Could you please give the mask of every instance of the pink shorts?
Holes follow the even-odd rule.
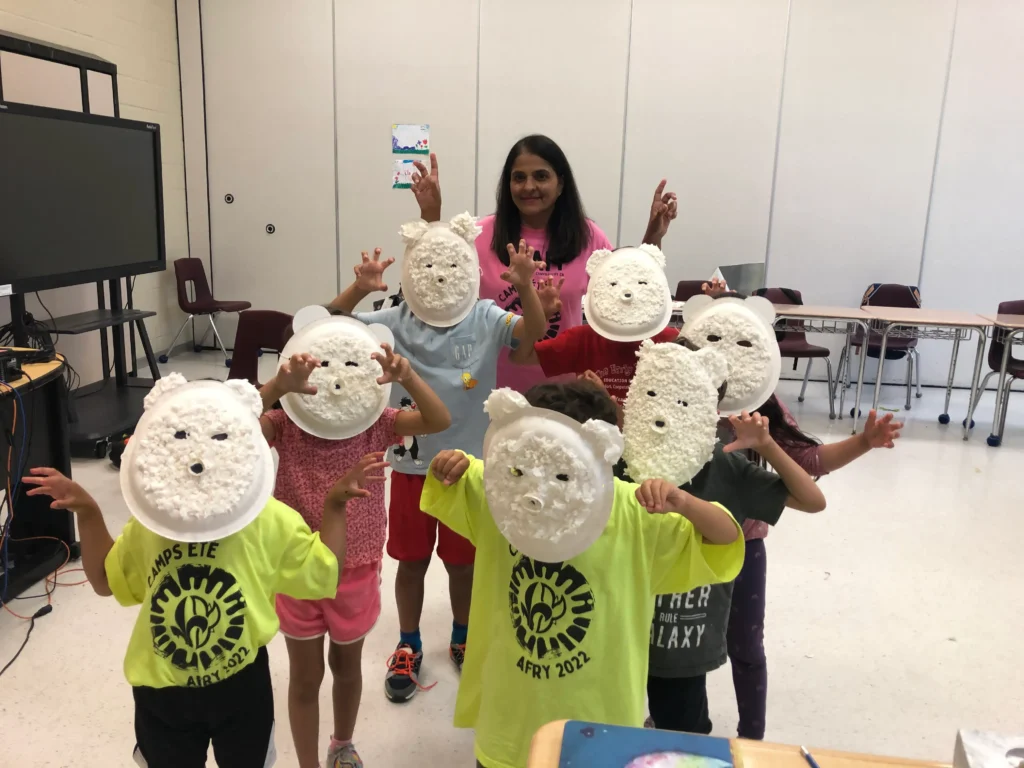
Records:
[[[314,639],[328,635],[333,643],[350,644],[358,641],[365,637],[377,622],[381,609],[380,583],[381,561],[344,569],[337,593],[334,598],[315,600],[300,600],[281,594],[276,595],[276,610],[279,620],[281,633],[291,639],[303,640]]]

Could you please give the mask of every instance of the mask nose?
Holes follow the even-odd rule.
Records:
[[[334,379],[332,383],[330,384],[329,393],[333,395],[338,396],[342,395],[344,390],[343,385],[342,379],[340,377]]]
[[[631,289],[625,289],[622,293],[622,300],[625,302],[629,302],[633,301],[634,295]]]
[[[660,433],[665,432],[668,428],[669,424],[667,419],[662,416],[658,416],[653,420],[652,424],[652,428],[655,432]]]
[[[522,498],[525,505],[532,510],[538,512],[542,511],[544,507],[544,501],[539,496],[532,494],[525,494]]]
[[[190,473],[194,476],[199,476],[204,472],[205,468],[204,464],[198,460],[194,460],[189,466]]]

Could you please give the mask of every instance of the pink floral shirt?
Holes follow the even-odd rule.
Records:
[[[366,454],[385,451],[403,439],[394,433],[398,409],[387,408],[375,424],[361,434],[346,440],[327,440],[306,433],[291,421],[283,410],[272,410],[263,415],[275,428],[276,438],[271,444],[280,454],[274,497],[298,511],[313,531],[317,531],[321,524],[324,500],[331,486]],[[347,508],[347,541],[344,568],[351,568],[378,562],[382,559],[386,539],[387,517],[383,484],[369,485],[371,497],[350,501]]]

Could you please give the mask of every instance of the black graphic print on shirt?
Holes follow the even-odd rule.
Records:
[[[592,659],[580,648],[590,627],[595,607],[594,594],[585,576],[575,567],[566,563],[544,563],[521,555],[512,568],[509,589],[509,601],[511,624],[518,643],[525,653],[521,656],[516,665],[523,673],[536,679],[548,679],[565,677],[582,668]],[[510,552],[514,558],[519,553],[510,546]]]
[[[497,297],[496,303],[506,311],[522,315],[522,301],[517,289],[509,283]],[[539,286],[541,281],[551,277],[557,280],[565,276],[562,268],[553,268],[549,264],[545,268],[537,271],[534,282],[535,287]],[[560,329],[562,317],[559,311],[548,322],[548,328],[545,339],[551,339],[556,337]],[[544,260],[539,251],[535,256],[535,260]]]
[[[234,575],[211,563],[191,562],[173,565],[185,557],[215,559],[219,542],[202,543],[176,544],[159,555],[155,560],[150,582],[160,577],[158,585],[153,589],[150,604],[150,627],[155,653],[169,661],[176,669],[191,673],[187,685],[200,687],[228,679],[252,652],[241,643],[245,631],[246,601]]]
[[[415,466],[422,466],[424,462],[419,459],[419,444],[416,436],[406,436],[402,442],[394,448],[395,461],[400,463],[406,460],[407,455],[412,461]],[[402,397],[400,400],[400,409],[407,412],[416,411],[417,405],[408,397]]]

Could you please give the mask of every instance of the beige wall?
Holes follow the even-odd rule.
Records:
[[[185,197],[185,179],[175,6],[173,0],[0,0],[0,30],[96,55],[117,64],[120,117],[157,123],[161,125],[167,263],[189,255]],[[139,276],[135,286],[135,306],[159,313],[147,322],[147,330],[158,353],[171,340],[184,318],[177,307],[172,268],[162,273]],[[58,346],[81,374],[83,385],[102,376],[98,332],[81,336],[60,338]],[[56,316],[96,308],[93,284],[42,292],[42,299]],[[40,69],[35,70],[41,103],[55,96]],[[26,298],[30,313],[46,316],[32,295]],[[0,302],[0,322],[8,321],[6,302]],[[5,98],[14,99],[5,84]],[[3,71],[7,80],[8,68],[6,58]]]

